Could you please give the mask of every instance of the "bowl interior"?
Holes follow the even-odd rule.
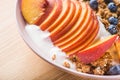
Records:
[[[21,9],[20,11],[21,8],[20,7],[21,3],[20,5],[21,1],[22,0],[17,0],[16,7],[16,18],[18,25],[18,29],[22,37],[28,46],[40,57],[49,63],[67,72],[71,73],[75,75],[77,75],[81,77],[88,78],[86,80],[90,79],[93,80],[107,80],[105,79],[111,80],[115,80],[113,79],[118,80],[120,80],[120,76],[119,75],[117,76],[102,76],[94,75],[83,73],[78,72],[75,70],[70,69],[66,68],[59,64],[52,61],[51,62],[50,56],[45,54],[46,53],[42,54],[43,52],[43,50],[42,50],[33,42],[31,38],[28,34],[25,29],[26,23],[21,13]]]

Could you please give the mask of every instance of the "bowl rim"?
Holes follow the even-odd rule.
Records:
[[[37,56],[38,56],[44,60],[44,61],[48,62],[48,63],[53,65],[54,66],[55,66],[60,69],[71,74],[83,77],[88,78],[103,79],[113,79],[111,80],[115,79],[115,80],[120,78],[120,75],[97,75],[84,73],[75,71],[75,70],[70,69],[58,64],[55,64],[55,63],[48,60],[43,57],[39,54],[38,55],[39,52],[39,51],[36,47],[35,49],[35,45],[33,48],[32,42],[27,40],[30,38],[26,37],[27,35],[24,30],[23,32],[20,28],[21,27],[20,24],[21,26],[18,16],[18,10],[21,15],[20,8],[20,4],[21,0],[16,0],[15,10],[15,14],[16,20],[18,31],[20,34],[22,38],[29,48],[36,54],[37,54]]]

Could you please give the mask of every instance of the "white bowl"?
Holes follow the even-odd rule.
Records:
[[[83,78],[86,78],[86,80],[89,80],[87,79],[92,80],[120,80],[120,75],[115,75],[111,76],[113,75],[107,76],[102,76],[89,74],[78,72],[75,70],[69,69],[64,67],[64,66],[57,63],[53,63],[55,62],[49,60],[50,57],[44,54],[40,54],[43,53],[42,50],[40,50],[37,46],[32,40],[25,30],[26,23],[25,22],[22,16],[20,8],[20,1],[22,0],[17,0],[16,7],[16,19],[18,24],[18,28],[21,35],[24,40],[31,49],[40,57],[49,63],[67,72],[72,74],[77,75]]]

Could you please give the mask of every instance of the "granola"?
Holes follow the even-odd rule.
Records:
[[[112,1],[116,4],[117,8],[117,11],[116,12],[112,12],[109,10],[107,5],[109,4],[106,4],[104,0],[97,0],[98,2],[98,9],[96,10],[94,10],[97,15],[101,18],[101,22],[105,25],[106,30],[107,30],[110,24],[111,23],[107,20],[111,17],[114,17],[118,19],[118,24],[116,25],[117,29],[117,33],[120,37],[120,1],[118,0],[114,0]],[[83,0],[83,1],[88,3],[88,5],[90,0]]]
[[[73,61],[75,64],[76,62],[76,67],[77,71],[85,73],[94,74],[99,75],[103,75],[107,73],[108,69],[112,66],[112,60],[113,62],[112,57],[110,54],[111,53],[106,52],[105,55],[96,61],[94,62],[89,63],[91,64],[84,64],[77,59],[77,55],[75,58],[75,56],[70,58],[72,62]]]
[[[66,62],[63,63],[63,66],[67,67],[65,68],[70,68],[70,66],[69,62],[64,61]]]

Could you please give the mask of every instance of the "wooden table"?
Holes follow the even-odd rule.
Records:
[[[35,54],[25,43],[21,37],[18,31],[16,22],[15,13],[15,8],[16,0],[1,0],[0,3],[0,80],[82,80],[79,77],[69,74],[58,69],[44,61]]]

